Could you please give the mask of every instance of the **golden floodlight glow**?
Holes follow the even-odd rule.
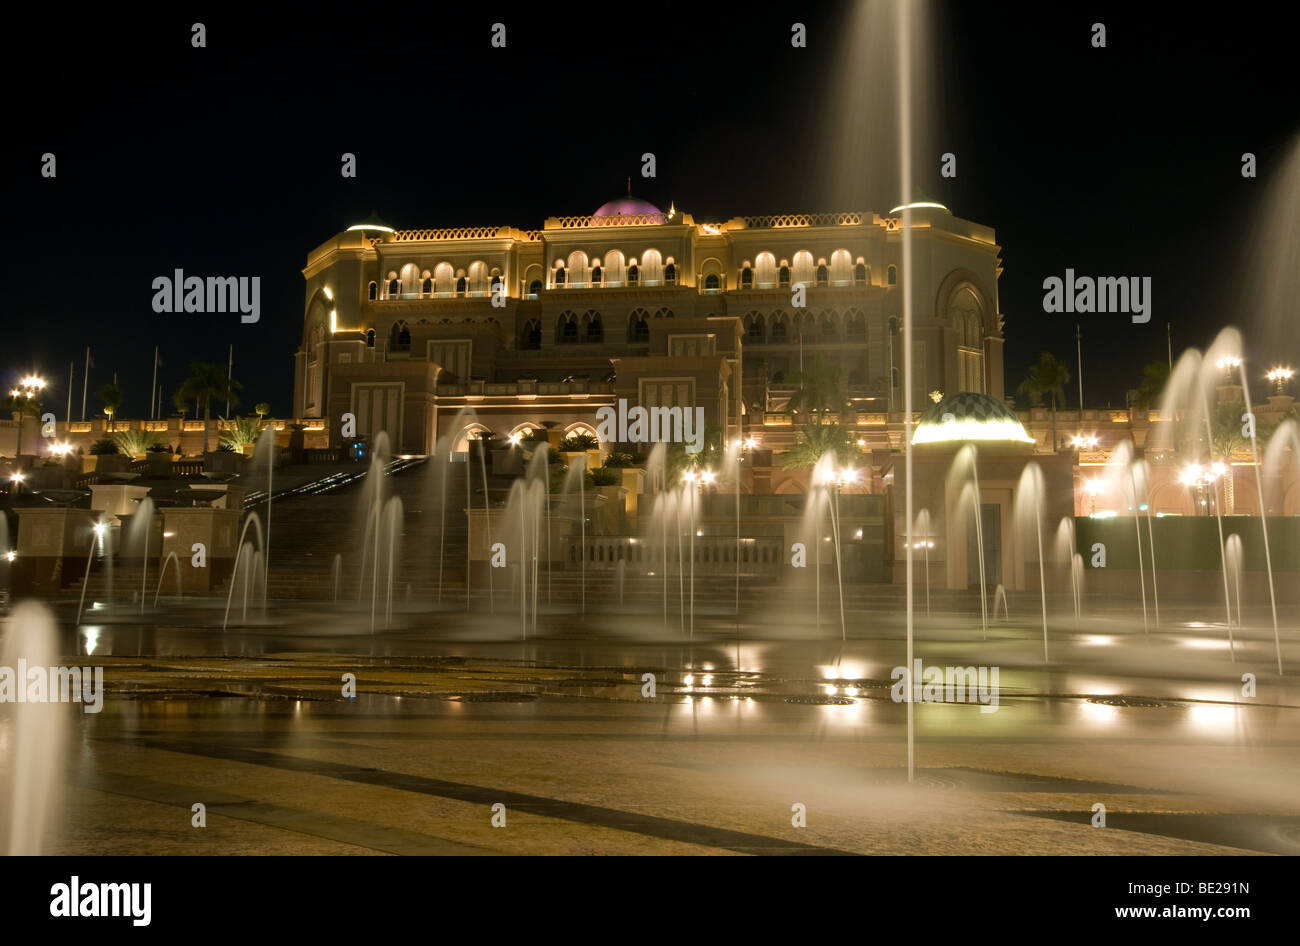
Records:
[[[377,222],[371,222],[367,223],[355,224],[347,228],[348,231],[367,231],[367,230],[391,233],[395,232],[394,228]]]
[[[331,289],[327,286],[323,287],[323,291],[325,295],[328,299],[332,301],[334,297]]]
[[[918,425],[912,444],[948,442],[969,440],[980,441],[1007,441],[1033,444],[1035,440],[1026,433],[1021,423],[1015,419],[1003,417],[999,418],[964,418],[935,423],[925,423]]]
[[[897,206],[888,212],[892,215],[901,211],[911,209],[938,209],[946,212],[950,212],[947,207],[937,202],[919,201]]]
[[[337,309],[330,311],[330,329],[331,333],[337,333]]]

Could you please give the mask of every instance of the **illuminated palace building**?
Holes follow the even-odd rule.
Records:
[[[626,399],[627,405],[702,407],[711,433],[756,439],[765,451],[780,450],[793,441],[799,409],[790,403],[795,372],[837,367],[846,404],[836,418],[854,431],[879,476],[888,450],[899,447],[902,429],[901,212],[738,217],[712,224],[629,197],[608,202],[590,216],[548,218],[539,231],[502,227],[394,231],[374,219],[340,233],[310,253],[305,270],[306,300],[301,349],[296,353],[295,415],[326,418],[334,440],[344,412],[356,415],[358,437],[385,430],[396,453],[432,453],[438,437],[450,436],[463,456],[467,436],[487,428],[498,438],[543,424],[560,433],[595,432],[596,408]],[[992,229],[957,218],[936,204],[913,210],[918,291],[914,335],[914,404],[921,410],[930,391],[976,392],[1003,399],[1002,333],[998,305],[999,250]],[[783,492],[785,476],[773,470],[772,491]],[[472,406],[477,422],[467,425],[456,415]]]
[[[629,197],[604,204],[590,216],[549,218],[538,231],[496,227],[395,231],[374,218],[338,234],[308,254],[302,344],[296,355],[295,416],[322,419],[333,448],[343,445],[343,416],[352,414],[358,439],[386,432],[394,454],[434,454],[441,441],[453,460],[468,458],[471,438],[488,438],[493,475],[506,473],[511,445],[561,444],[576,433],[597,437],[588,464],[621,455],[603,477],[606,505],[586,532],[588,567],[633,557],[643,497],[657,489],[644,470],[649,444],[620,442],[599,427],[598,408],[700,408],[710,442],[744,450],[738,479],[705,492],[696,553],[699,569],[733,570],[738,559],[756,572],[786,566],[791,543],[809,539],[804,511],[810,493],[835,494],[846,575],[852,580],[899,581],[906,566],[906,524],[900,495],[904,426],[902,207],[885,214],[857,213],[740,217],[709,224]],[[915,509],[927,511],[921,538],[927,576],[948,589],[978,586],[976,535],[982,535],[985,584],[1024,590],[1062,570],[1037,568],[1038,552],[1012,525],[1027,507],[1052,526],[1077,516],[1081,543],[1097,519],[1132,514],[1123,479],[1106,473],[1116,452],[1150,460],[1150,480],[1138,512],[1194,517],[1217,511],[1259,514],[1252,466],[1240,449],[1213,488],[1187,481],[1185,456],[1157,448],[1169,418],[1147,409],[1015,410],[1005,396],[999,248],[993,230],[929,203],[914,205],[913,374]],[[857,450],[848,479],[818,484],[810,463],[791,467],[790,457],[818,452],[808,433],[812,422],[839,424]],[[976,475],[961,447],[978,444],[980,529],[959,489]],[[1123,592],[1134,564],[1115,560],[1102,576]],[[1278,494],[1277,513],[1300,510],[1299,483]],[[741,492],[748,552],[736,544],[735,489]],[[1280,392],[1256,409],[1281,417],[1292,401]],[[721,471],[721,451],[705,455],[704,466]],[[1224,382],[1219,397],[1241,391]],[[498,481],[494,503],[510,487]],[[1116,547],[1127,532],[1103,539]]]

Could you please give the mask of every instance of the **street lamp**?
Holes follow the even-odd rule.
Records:
[[[1275,388],[1275,394],[1280,395],[1284,393],[1286,385],[1290,382],[1295,372],[1289,367],[1277,367],[1272,369],[1266,374],[1266,378],[1274,384]]]
[[[34,374],[22,378],[16,387],[10,390],[11,395],[19,412],[19,418],[15,459],[15,469],[17,469],[21,456],[21,446],[23,427],[23,416],[29,408],[22,401],[31,402],[39,392],[47,386],[45,380]],[[21,484],[23,478],[19,475],[10,478],[17,484]]]

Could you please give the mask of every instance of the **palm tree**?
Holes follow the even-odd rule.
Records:
[[[1065,400],[1064,388],[1071,376],[1066,365],[1048,352],[1042,352],[1039,357],[1017,389],[1018,395],[1027,396],[1031,405],[1041,404],[1044,397],[1050,397],[1052,413],[1052,437],[1053,449],[1057,449],[1057,437],[1056,414],[1059,405],[1063,407]]]
[[[190,375],[175,392],[173,399],[178,409],[184,411],[192,400],[195,404],[196,416],[200,407],[203,411],[204,427],[203,452],[207,454],[209,446],[207,423],[210,418],[210,405],[212,400],[229,400],[232,405],[239,402],[234,392],[242,388],[240,383],[227,377],[225,367],[217,364],[194,362],[190,365]]]
[[[1170,369],[1167,361],[1162,360],[1150,362],[1144,366],[1142,378],[1138,386],[1132,393],[1131,402],[1135,407],[1149,409],[1161,395],[1170,378]]]
[[[847,466],[862,455],[852,440],[849,431],[838,424],[811,423],[803,427],[794,445],[783,454],[782,463],[785,469],[811,469],[827,453],[834,453],[838,463]]]
[[[123,391],[117,383],[113,382],[102,386],[98,391],[97,395],[104,405],[104,412],[111,420],[115,415],[123,400]]]
[[[823,413],[839,413],[845,402],[841,365],[828,363],[819,355],[815,355],[809,367],[802,371],[793,372],[787,376],[786,383],[794,384],[799,387],[790,398],[789,405],[792,410],[804,410],[815,417]]]

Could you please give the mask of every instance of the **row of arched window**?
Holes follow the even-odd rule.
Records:
[[[499,269],[487,270],[485,263],[475,262],[467,272],[453,273],[449,264],[439,264],[432,273],[426,270],[422,274],[411,264],[404,266],[401,274],[390,272],[384,282],[371,281],[368,285],[368,300],[474,297],[488,296],[502,279]],[[771,253],[759,254],[756,267],[745,261],[739,276],[741,289],[785,289],[797,284],[819,288],[834,286],[866,286],[870,281],[869,268],[860,260],[845,269],[834,262],[813,264],[811,254],[800,251],[793,265],[783,260],[778,267]],[[647,251],[644,276],[642,266],[634,262],[624,265],[620,253],[616,268],[611,272],[597,259],[589,265],[583,253],[570,254],[569,265],[559,259],[552,270],[551,281],[552,288],[619,286],[676,286],[679,272],[671,258],[663,264],[656,251]],[[702,288],[707,294],[721,291],[721,277],[714,272],[703,276]],[[536,298],[544,287],[540,279],[529,281],[527,292],[528,298]],[[892,265],[887,268],[887,285],[897,286],[897,268]]]
[[[594,310],[588,310],[580,316],[571,310],[566,310],[557,317],[553,342],[558,345],[589,343],[601,343],[606,341],[603,314]],[[654,318],[674,318],[674,313],[666,307],[657,310],[652,316],[647,310],[638,307],[628,315],[626,341],[632,344],[649,342],[649,319]],[[543,327],[539,319],[529,319],[520,327],[519,348],[526,350],[540,350],[542,346]]]
[[[742,321],[747,344],[782,344],[788,340],[802,338],[808,340],[829,342],[866,340],[866,316],[860,309],[852,308],[841,314],[831,310],[825,310],[818,314],[797,311],[792,317],[781,310],[766,314],[753,311],[745,315]]]
[[[659,251],[651,249],[644,252],[639,261],[635,258],[628,260],[617,250],[608,251],[604,258],[589,259],[584,251],[575,251],[566,259],[556,259],[551,269],[551,285],[555,288],[618,286],[638,286],[677,285],[679,269],[671,256],[664,260]],[[534,294],[534,285],[540,289],[540,281],[530,282],[529,293]]]

